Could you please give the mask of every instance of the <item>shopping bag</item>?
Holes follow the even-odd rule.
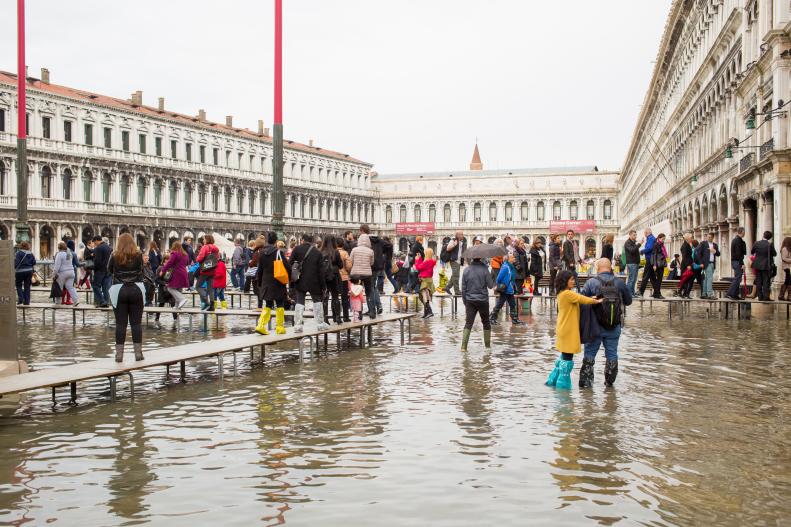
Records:
[[[283,261],[281,256],[281,252],[277,251],[276,255],[276,259],[273,263],[273,272],[274,278],[282,284],[287,285],[289,281],[289,277]]]

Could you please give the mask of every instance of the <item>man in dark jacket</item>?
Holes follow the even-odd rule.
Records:
[[[741,286],[742,278],[744,271],[744,259],[747,252],[746,243],[744,242],[745,230],[743,227],[738,227],[737,234],[733,239],[730,248],[731,266],[734,275],[727,293],[726,298],[733,300],[740,300],[741,298],[739,291]]]
[[[423,260],[425,256],[424,248],[422,244],[423,240],[423,236],[419,235],[415,237],[415,240],[410,247],[408,263],[410,267],[410,271],[406,293],[416,293],[419,286],[418,273],[416,269],[414,269],[414,263],[418,254]]]
[[[562,262],[565,268],[573,273],[575,280],[575,286],[578,291],[579,289],[579,285],[576,267],[577,263],[581,262],[578,243],[575,239],[575,232],[572,230],[568,230],[566,234],[566,239],[563,243],[562,248]]]
[[[612,386],[618,374],[618,345],[621,332],[621,320],[611,329],[600,326],[600,336],[589,342],[584,344],[584,357],[579,376],[579,387],[584,388],[591,387],[593,382],[595,358],[601,345],[604,345],[606,361],[605,368],[605,385]],[[611,261],[605,257],[596,261],[596,276],[588,280],[582,290],[580,294],[591,297],[599,297],[603,286],[612,283],[617,289],[620,297],[621,309],[632,304],[632,296],[627,286],[613,274]]]
[[[706,240],[702,241],[697,247],[698,259],[703,267],[704,276],[703,291],[701,298],[707,298],[712,299],[716,298],[713,288],[714,273],[716,268],[716,258],[720,257],[720,253],[718,245],[714,241],[714,233],[709,233]]]
[[[468,246],[462,230],[458,230],[453,238],[443,245],[440,255],[441,261],[450,264],[452,275],[446,288],[446,292],[451,293],[456,295],[460,294],[460,285],[461,269],[464,264],[464,259],[462,255]]]
[[[652,233],[651,229],[644,229],[644,237],[645,243],[643,248],[638,252],[645,257],[646,264],[643,270],[643,277],[639,287],[639,296],[643,296],[649,280],[652,284],[656,284],[655,268],[650,262],[656,239]]]
[[[628,276],[627,283],[627,287],[632,295],[635,296],[635,288],[639,271],[640,263],[640,248],[641,244],[636,241],[637,234],[635,230],[630,230],[628,237],[624,245],[625,260]]]
[[[369,239],[374,255],[374,259],[372,267],[372,289],[374,304],[378,314],[383,313],[380,295],[383,293],[384,282],[385,256],[384,240],[374,235],[370,235],[370,230],[366,224],[365,226],[369,232],[363,231],[361,226],[361,232],[369,235]]]
[[[193,248],[193,240],[191,236],[186,236],[183,240],[182,247],[187,255],[188,261],[188,267],[195,263],[195,252]],[[193,286],[195,278],[195,273],[189,272],[188,276],[188,280],[190,285],[189,290],[193,290]]]
[[[313,303],[314,319],[318,322],[324,320],[322,303],[325,286],[321,271],[322,256],[320,251],[314,246],[314,237],[309,234],[302,234],[302,243],[293,249],[288,263],[293,280],[295,263],[299,268],[299,278],[292,284],[295,296],[294,333],[301,333],[303,329],[303,324],[306,296],[309,292]]]
[[[94,280],[92,283],[96,306],[104,308],[109,307],[109,291],[112,281],[111,277],[108,273],[108,265],[112,251],[110,247],[102,237],[98,236],[94,236]]]
[[[763,235],[763,239],[755,243],[751,250],[751,254],[755,256],[752,264],[752,268],[757,271],[758,299],[762,301],[770,301],[771,285],[771,280],[773,276],[773,267],[776,272],[776,267],[774,260],[777,255],[776,250],[771,242],[773,235],[771,231],[765,231]]]
[[[479,315],[483,324],[485,347],[489,348],[491,344],[491,320],[489,316],[489,290],[494,288],[494,281],[486,265],[479,259],[474,259],[467,268],[462,278],[461,296],[465,307],[466,319],[463,333],[461,350],[466,352],[471,331],[476,315]]]
[[[356,246],[356,239],[354,233],[351,231],[346,231],[343,236],[344,242],[344,250],[350,254],[352,249]]]
[[[384,265],[384,275],[394,288],[394,292],[398,292],[398,288],[392,270],[394,251],[393,243],[389,237],[382,237]],[[381,293],[385,292],[383,280],[379,289]]]

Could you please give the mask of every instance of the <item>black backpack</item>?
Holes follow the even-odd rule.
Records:
[[[213,274],[218,265],[218,254],[213,252],[209,252],[204,258],[200,265],[200,270],[201,274],[205,275],[209,274]]]
[[[601,284],[599,294],[604,299],[602,303],[594,306],[594,310],[596,315],[597,320],[604,329],[613,329],[623,322],[623,313],[622,298],[614,278],[612,280],[605,282],[597,278]]]
[[[334,282],[337,275],[339,271],[337,267],[333,265],[330,259],[327,255],[322,255],[320,271],[325,283]]]

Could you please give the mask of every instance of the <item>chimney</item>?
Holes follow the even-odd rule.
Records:
[[[27,66],[25,66],[25,75],[26,79],[29,78],[29,67]]]
[[[233,126],[233,117],[229,115],[230,116],[226,116],[226,125],[227,127],[232,128]]]
[[[138,90],[132,94],[131,100],[131,104],[135,106],[142,106],[142,91]]]
[[[264,128],[263,134],[265,137],[269,137],[270,133],[270,129],[268,128]]]
[[[309,146],[312,147],[313,147],[313,139],[310,139],[309,142]]]
[[[46,84],[50,84],[50,73],[48,69],[46,68],[41,68],[41,79],[42,83]]]
[[[159,97],[158,100],[158,109],[160,112],[164,112],[165,110],[165,101],[164,97]]]
[[[263,120],[259,120],[258,123],[258,134],[260,135],[264,135],[264,130],[265,130],[264,126],[264,122]]]
[[[206,113],[204,109],[199,109],[198,116],[199,121],[201,122],[205,122],[206,120]]]

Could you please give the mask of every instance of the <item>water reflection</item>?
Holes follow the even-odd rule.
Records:
[[[460,381],[461,387],[459,405],[465,417],[455,419],[462,433],[461,438],[455,442],[459,445],[461,453],[477,457],[476,461],[482,463],[488,461],[489,451],[494,442],[493,428],[489,420],[491,409],[491,377],[494,372],[490,353],[485,351],[473,357],[473,352],[466,352],[461,354],[461,360],[462,372]]]

